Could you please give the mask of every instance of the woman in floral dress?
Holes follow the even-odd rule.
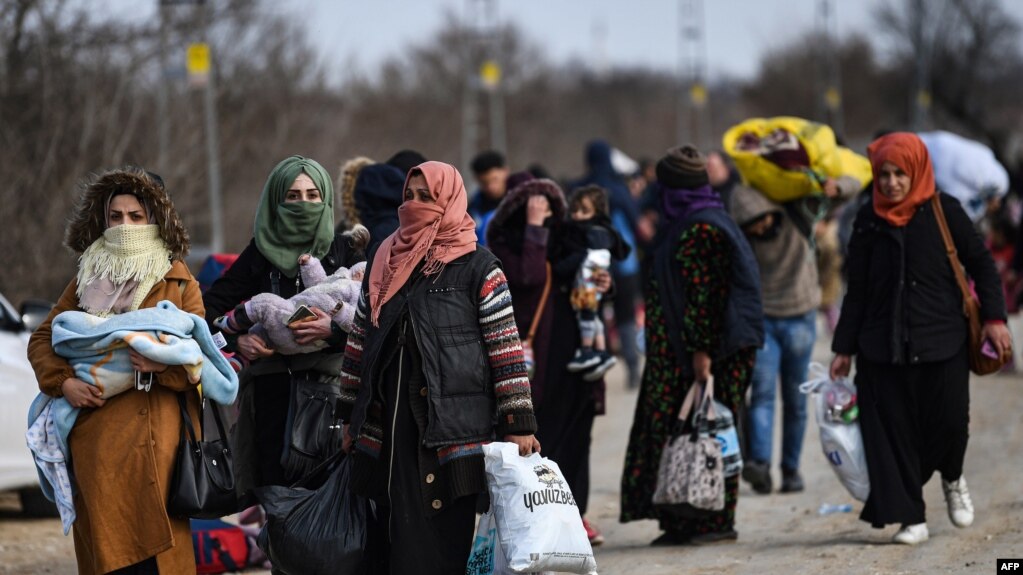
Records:
[[[725,480],[725,509],[699,519],[682,518],[668,512],[652,503],[661,453],[685,396],[694,381],[706,381],[712,374],[715,381],[715,398],[732,410],[736,422],[741,422],[745,393],[750,384],[756,352],[764,340],[758,266],[742,233],[725,212],[720,198],[708,184],[705,157],[691,145],[672,149],[656,164],[664,226],[652,255],[651,273],[645,289],[647,357],[622,477],[621,522],[656,518],[664,532],[652,545],[705,544],[737,540],[734,521],[738,490],[738,476]]]

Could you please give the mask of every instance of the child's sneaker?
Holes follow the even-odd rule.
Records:
[[[601,356],[591,348],[581,348],[576,351],[575,357],[566,365],[569,372],[580,372],[592,368],[601,363]]]
[[[603,544],[605,540],[604,536],[598,528],[587,520],[588,519],[583,518],[583,525],[589,540],[592,546],[597,546]]]
[[[597,352],[600,356],[600,362],[594,367],[587,371],[582,375],[582,379],[587,382],[595,382],[601,379],[617,362],[616,356],[606,352]]]

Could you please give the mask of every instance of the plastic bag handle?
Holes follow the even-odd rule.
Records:
[[[800,393],[809,394],[817,392],[822,386],[831,382],[830,374],[826,368],[819,362],[812,362],[809,366],[809,375],[810,379],[799,386]]]
[[[697,394],[703,391],[698,408],[699,413],[707,412],[709,421],[716,419],[716,411],[713,405],[714,379],[713,376],[709,376],[706,382],[694,382],[691,386],[685,397],[681,408],[678,415],[678,420],[684,422],[688,419],[689,415],[696,400]]]

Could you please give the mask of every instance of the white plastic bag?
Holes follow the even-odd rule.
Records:
[[[520,574],[547,571],[574,573],[584,575],[595,573],[596,565],[577,505],[564,477],[556,463],[537,454],[521,457],[514,443],[496,442],[484,446],[485,466],[491,500],[491,511],[496,521],[498,538],[511,572]]]
[[[865,501],[869,495],[870,485],[861,432],[858,421],[846,423],[828,416],[829,406],[826,398],[828,389],[836,383],[831,380],[826,369],[820,363],[812,363],[810,367],[811,380],[800,385],[801,393],[813,394],[813,401],[820,433],[822,450],[834,471],[844,486],[856,500]],[[842,384],[855,389],[851,382],[842,379]]]
[[[935,181],[939,189],[957,198],[973,221],[979,223],[985,214],[988,200],[1005,196],[1009,190],[1009,176],[1005,168],[999,163],[991,149],[983,144],[946,131],[920,132],[918,135],[927,148],[932,162]]]
[[[507,560],[497,534],[497,523],[491,510],[480,517],[476,530],[471,553],[466,568],[466,575],[517,575],[509,568]],[[527,575],[553,575],[553,572],[536,572]]]

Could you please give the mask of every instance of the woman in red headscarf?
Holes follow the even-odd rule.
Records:
[[[985,335],[999,355],[1011,356],[1011,338],[1005,324],[1006,312],[998,275],[989,252],[957,199],[937,191],[927,147],[912,133],[893,133],[880,138],[867,147],[874,172],[873,199],[859,211],[848,251],[848,290],[833,341],[832,378],[849,375],[853,355],[857,355],[857,383],[860,420],[871,489],[860,518],[878,528],[894,523],[902,525],[894,537],[896,543],[917,544],[928,539],[922,488],[935,471],[940,472],[950,520],[956,527],[971,525],[974,511],[962,469],[968,437],[969,405],[968,327],[962,312],[962,296],[947,256],[934,207],[936,193],[965,271],[975,283]]]
[[[475,224],[467,212],[467,200],[462,178],[452,165],[427,161],[409,172],[398,212],[400,227],[371,254],[355,323],[348,340],[341,378],[346,450],[353,451],[353,490],[378,502],[386,528],[383,545],[387,568],[377,565],[373,572],[436,574],[463,573],[471,548],[475,521],[476,495],[486,490],[481,444],[497,439],[516,443],[523,456],[538,450],[529,382],[506,280],[497,258],[476,243]]]

